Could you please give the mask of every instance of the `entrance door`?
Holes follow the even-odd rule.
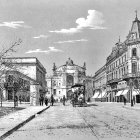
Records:
[[[12,100],[13,98],[13,94],[12,90],[8,90],[8,100]]]
[[[140,103],[140,95],[136,95],[136,102],[139,103]]]

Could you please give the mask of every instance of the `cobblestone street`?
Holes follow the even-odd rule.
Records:
[[[6,140],[29,140],[33,139],[38,140],[44,140],[48,139],[55,140],[85,140],[83,139],[90,140],[130,140],[128,139],[133,140],[140,139],[140,121],[139,117],[140,113],[140,110],[133,110],[130,108],[125,108],[122,104],[112,103],[96,103],[91,106],[85,107],[78,107],[74,108],[69,104],[68,103],[65,107],[61,104],[54,104],[56,105],[50,108],[40,115],[36,116],[36,118],[31,121],[8,137],[7,136]]]

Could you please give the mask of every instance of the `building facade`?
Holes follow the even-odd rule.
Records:
[[[56,99],[60,100],[65,94],[66,98],[70,98],[71,92],[72,94],[71,87],[71,86],[77,83],[83,83],[85,79],[86,75],[86,66],[85,62],[83,66],[79,66],[75,64],[74,64],[73,60],[72,60],[69,58],[64,65],[57,67],[56,66],[54,62],[53,69],[53,75],[51,76],[47,76],[46,80],[47,82],[47,87],[48,89],[47,96],[50,96],[52,93]]]
[[[110,92],[110,95],[108,100],[111,101],[122,100],[117,98],[121,98],[120,95],[128,96],[127,97],[128,101],[130,102],[130,101],[133,96],[129,91],[130,85],[133,81],[133,87],[137,92],[139,88],[140,74],[140,22],[136,16],[135,20],[133,21],[131,29],[129,32],[129,33],[124,42],[120,42],[120,38],[117,44],[113,48],[111,54],[108,56],[106,64],[107,74],[107,83],[108,87],[110,87],[108,92]],[[133,97],[139,102],[139,95]]]
[[[132,23],[131,29],[128,34],[125,40],[122,43],[119,38],[119,40],[112,49],[112,50],[111,54],[107,57],[105,67],[106,67],[104,72],[106,73],[106,93],[107,91],[106,97],[106,101],[113,102],[118,102],[123,101],[124,96],[126,98],[128,102],[132,102],[133,99],[136,102],[140,102],[140,94],[139,90],[140,86],[140,22],[136,15],[135,19]],[[99,90],[100,91],[101,90],[100,86],[102,86],[100,78],[102,74],[103,73],[99,71],[103,71],[102,68],[100,70],[95,73],[94,80],[94,84],[95,92]]]
[[[4,63],[6,64],[10,63],[12,65],[12,69],[17,69],[15,70],[23,74],[28,77],[29,77],[30,81],[30,104],[33,105],[37,105],[39,102],[39,98],[40,94],[45,94],[46,90],[46,81],[45,77],[46,73],[46,69],[43,66],[39,61],[37,58],[33,57],[15,57],[11,58],[4,58]]]
[[[104,66],[100,68],[96,73],[95,71],[94,80],[94,96],[92,98],[96,101],[105,101],[106,87],[106,81],[107,83],[106,74],[106,65],[104,65]]]

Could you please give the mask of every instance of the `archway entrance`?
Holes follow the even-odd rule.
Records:
[[[71,86],[70,87],[74,84],[74,79],[72,75],[67,75],[67,86]]]

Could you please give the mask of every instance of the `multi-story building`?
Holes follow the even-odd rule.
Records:
[[[96,101],[105,101],[106,97],[105,99],[106,93],[106,65],[104,65],[104,66],[100,68],[97,72],[96,71],[93,80],[94,78],[94,96],[91,98],[94,99]]]
[[[11,66],[12,64],[12,69],[14,69],[19,72],[30,78],[32,82],[30,82],[30,101],[31,105],[35,105],[38,104],[39,100],[40,93],[41,94],[45,94],[46,90],[46,81],[45,77],[46,73],[46,69],[43,66],[39,61],[37,58],[33,57],[14,57],[10,58],[5,58],[3,59],[6,66],[6,64],[10,63]]]
[[[131,30],[129,32],[128,36],[127,36],[125,41],[121,42],[120,43],[120,38],[119,40],[112,49],[112,50],[111,54],[107,57],[106,64],[107,84],[108,97],[108,101],[120,101],[122,100],[120,95],[122,95],[126,96],[128,101],[130,102],[130,101],[134,95],[134,98],[138,103],[140,100],[139,101],[140,96],[136,94],[138,94],[138,93],[140,78],[140,22],[137,17],[137,14],[136,17],[132,24]],[[134,90],[131,94],[130,89],[130,87],[133,83],[133,88]],[[133,92],[136,91],[138,92]]]
[[[93,87],[93,77],[91,76],[86,76],[84,83],[85,85],[85,93],[86,91],[85,96],[85,100],[87,100],[91,99],[91,98],[93,95],[94,90]]]
[[[58,100],[62,98],[64,94],[67,97],[65,98],[69,98],[72,92],[71,90],[71,86],[77,83],[82,83],[82,85],[85,80],[86,74],[86,66],[85,62],[84,65],[82,67],[77,65],[73,63],[73,62],[70,58],[65,62],[67,63],[61,66],[57,67],[56,66],[54,62],[53,69],[53,75],[46,78],[48,91],[47,93],[49,97],[52,93],[54,96],[54,98],[58,99]]]

